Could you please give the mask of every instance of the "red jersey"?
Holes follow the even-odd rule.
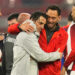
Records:
[[[19,24],[13,24],[15,25],[10,25],[8,28],[8,33],[13,34],[17,34],[21,31],[18,29]]]
[[[63,52],[65,48],[67,41],[68,36],[66,31],[62,28],[60,28],[58,32],[57,30],[53,35],[49,43],[50,44],[47,44],[47,40],[46,33],[45,29],[43,29],[39,38],[39,43],[41,47],[44,51],[48,53],[53,52],[54,52],[59,48],[60,48],[60,52]],[[39,75],[60,75],[61,67],[61,62],[62,61],[58,60],[54,62],[44,63],[40,63],[39,66]]]
[[[75,25],[73,25],[70,30],[70,34],[69,34],[71,38],[71,44],[69,44],[69,47],[71,45],[71,51],[67,59],[64,64],[64,65],[66,68],[73,62],[72,70],[75,70]]]

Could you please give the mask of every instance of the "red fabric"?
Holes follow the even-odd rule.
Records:
[[[75,59],[75,51],[73,50],[72,50],[69,56],[65,62],[64,65],[66,68],[71,64],[71,61],[72,63]]]
[[[71,32],[71,46],[72,50],[69,56],[65,62],[64,65],[66,68],[73,62],[74,62],[72,70],[75,70],[75,26],[74,24],[71,28],[70,34]]]
[[[2,60],[3,59],[0,59],[0,63]]]
[[[73,61],[74,63],[72,69],[74,72],[75,70],[75,56]]]
[[[64,29],[68,29],[69,25],[65,25],[67,26],[63,26]]]
[[[13,24],[15,25],[10,25],[8,28],[8,33],[13,34],[17,34],[21,31],[18,29],[18,25],[20,24]]]
[[[64,59],[66,59],[67,53],[67,45],[64,52]],[[67,26],[63,26],[63,29],[67,32],[69,25],[65,25]]]
[[[74,62],[74,64],[72,68],[72,70],[74,70],[75,72],[75,24],[73,27],[72,25],[71,32],[71,37],[72,35],[71,40],[71,46],[74,52],[73,55],[74,53],[74,57],[72,59],[74,60],[71,62]]]
[[[60,28],[59,31],[55,32],[52,37],[49,43],[50,44],[47,44],[47,40],[46,33],[45,29],[43,29],[39,38],[39,43],[41,47],[44,51],[48,53],[53,52],[54,52],[59,48],[60,48],[60,52],[63,52],[66,45],[68,36],[66,32],[63,28]],[[39,75],[60,75],[61,68],[61,64],[60,60],[58,60],[54,62],[44,63],[39,63]]]

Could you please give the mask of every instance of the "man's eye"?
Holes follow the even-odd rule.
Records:
[[[52,19],[56,19],[54,16]]]
[[[43,24],[41,21],[40,24]]]

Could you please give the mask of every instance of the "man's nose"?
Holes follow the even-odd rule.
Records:
[[[53,22],[53,19],[51,18],[50,17],[49,22]]]
[[[41,29],[45,28],[44,27],[44,26],[45,25],[41,26]]]

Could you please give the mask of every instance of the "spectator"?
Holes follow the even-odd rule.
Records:
[[[3,51],[2,64],[3,71],[4,75],[10,75],[11,69],[12,69],[13,57],[13,47],[16,36],[11,34],[7,33],[4,40],[3,41],[3,46],[4,44]],[[9,26],[14,24],[17,23],[18,23],[17,20],[19,14],[17,13],[13,13],[15,14],[11,14],[8,18],[8,24]]]

